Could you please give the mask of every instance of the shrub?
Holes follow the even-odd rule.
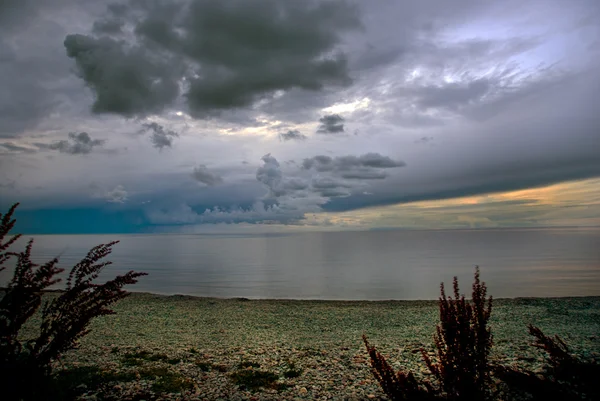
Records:
[[[117,242],[99,245],[91,249],[85,257],[72,268],[67,278],[65,290],[45,302],[41,309],[41,322],[38,338],[23,340],[19,338],[19,333],[24,324],[37,312],[42,303],[43,291],[62,280],[55,277],[65,270],[57,267],[58,259],[53,259],[42,265],[34,264],[31,259],[33,240],[29,241],[23,252],[9,252],[8,248],[21,236],[17,235],[7,238],[15,223],[12,216],[18,204],[14,204],[5,215],[0,214],[0,271],[5,269],[4,264],[11,258],[16,259],[14,272],[0,301],[0,381],[5,399],[16,398],[20,399],[37,398],[41,392],[36,395],[31,391],[44,391],[32,383],[47,381],[51,373],[51,363],[59,358],[65,352],[76,347],[80,339],[89,332],[89,324],[93,318],[115,313],[107,307],[128,295],[122,288],[126,285],[137,283],[137,278],[146,274],[132,271],[101,284],[93,283],[103,268],[112,263],[101,260],[111,253],[113,247]]]
[[[567,400],[600,400],[600,388],[597,381],[600,376],[600,365],[595,361],[586,361],[572,355],[566,343],[558,336],[551,337],[547,336],[538,328],[530,324],[528,328],[531,335],[535,337],[534,346],[543,350],[547,355],[546,363],[540,375],[527,370],[520,370],[510,367],[496,367],[496,375],[508,385],[508,393],[513,396],[519,396],[523,399],[523,394],[528,394],[531,399],[536,400],[556,399]]]
[[[460,297],[457,276],[453,281],[454,298],[446,296],[443,282],[441,286],[441,297],[439,301],[440,317],[441,324],[437,326],[434,340],[437,353],[437,363],[432,361],[422,348],[421,352],[427,366],[437,380],[449,399],[456,400],[482,400],[489,398],[490,378],[490,370],[488,359],[493,342],[491,332],[487,325],[491,314],[492,304],[492,297],[490,296],[486,305],[486,284],[480,282],[479,268],[476,267],[472,289],[472,299],[470,303],[466,301],[464,295]]]
[[[429,370],[437,382],[435,386],[427,381],[418,381],[411,372],[399,371],[395,372],[380,353],[368,343],[365,335],[363,339],[370,357],[373,374],[388,397],[393,400],[424,400],[442,398],[453,400],[482,400],[490,398],[490,370],[488,359],[492,342],[491,332],[487,325],[491,314],[492,300],[491,295],[486,303],[486,284],[479,281],[479,267],[475,269],[471,303],[467,302],[464,296],[460,296],[457,277],[453,279],[454,298],[446,296],[443,282],[441,286],[441,296],[439,300],[440,320],[434,339],[438,361],[433,361],[425,351],[421,349],[422,356]]]
[[[434,400],[438,398],[434,389],[429,382],[419,382],[410,371],[407,373],[401,370],[395,372],[386,360],[384,356],[378,352],[375,348],[369,344],[366,335],[362,336],[370,358],[372,371],[381,388],[388,397],[393,401],[406,400],[417,401]]]

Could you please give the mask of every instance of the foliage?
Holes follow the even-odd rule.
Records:
[[[430,383],[417,381],[412,372],[407,373],[401,370],[395,372],[386,360],[384,356],[377,351],[374,346],[369,345],[366,335],[362,336],[369,355],[373,374],[380,385],[385,394],[393,401],[402,400],[412,400],[417,401],[434,400],[437,398],[434,390]]]
[[[433,361],[425,351],[421,349],[422,356],[429,370],[437,382],[435,385],[427,381],[418,381],[411,372],[399,371],[395,372],[385,359],[374,347],[369,345],[365,335],[363,339],[370,357],[373,374],[386,394],[393,400],[426,400],[440,398],[452,400],[482,400],[490,398],[490,370],[488,359],[492,342],[491,330],[487,326],[491,314],[492,300],[491,295],[486,303],[486,284],[479,281],[479,267],[475,271],[471,303],[467,302],[464,296],[460,296],[457,277],[453,279],[454,298],[446,296],[443,283],[441,285],[441,296],[439,301],[440,321],[434,338],[437,355],[437,362]]]
[[[152,386],[152,390],[157,393],[177,393],[193,389],[194,387],[192,380],[178,373],[173,372],[166,368],[162,367],[150,367],[140,370],[139,373],[141,378],[147,380],[154,380]]]
[[[528,328],[531,335],[535,337],[534,346],[543,350],[547,355],[547,362],[541,374],[536,374],[530,371],[517,369],[510,367],[498,367],[495,374],[507,384],[511,395],[520,395],[522,399],[524,394],[528,394],[531,399],[536,400],[556,399],[567,400],[600,400],[600,388],[596,382],[600,376],[600,364],[594,361],[586,361],[572,355],[566,343],[556,334],[553,338],[545,335],[540,329],[530,324]]]
[[[41,265],[34,263],[31,259],[33,240],[28,242],[23,252],[9,252],[8,249],[21,235],[8,236],[15,224],[15,220],[11,218],[18,204],[14,204],[5,215],[0,214],[0,272],[6,268],[4,264],[11,258],[15,258],[15,270],[0,302],[0,383],[7,398],[35,398],[29,391],[35,387],[31,381],[42,381],[51,375],[51,364],[67,351],[76,347],[80,339],[89,332],[89,324],[95,317],[113,314],[109,306],[128,295],[122,288],[126,285],[137,283],[137,278],[146,274],[132,271],[101,284],[94,283],[103,268],[112,263],[103,260],[112,250],[117,241],[99,245],[91,249],[85,257],[73,267],[67,277],[65,290],[45,301],[41,309],[41,321],[38,338],[23,340],[18,335],[23,326],[40,308],[44,291],[62,280],[56,276],[65,270],[57,267],[58,259],[53,259]]]
[[[259,370],[250,367],[243,369],[239,369],[232,373],[230,376],[234,383],[242,388],[255,391],[262,387],[278,389],[282,389],[285,387],[277,382],[279,378],[274,372]]]
[[[303,369],[299,368],[296,367],[295,363],[288,360],[287,363],[287,370],[284,371],[283,374],[284,377],[289,379],[291,378],[295,378],[300,377],[303,372]]]
[[[464,295],[460,297],[457,276],[453,279],[454,298],[446,296],[443,282],[441,286],[441,297],[439,301],[440,318],[441,324],[437,326],[437,331],[434,338],[438,362],[433,362],[425,351],[421,350],[423,358],[427,366],[439,383],[449,399],[456,400],[482,400],[489,398],[490,378],[490,369],[488,361],[492,342],[491,330],[487,325],[491,314],[492,306],[492,297],[490,296],[486,305],[486,284],[480,282],[479,268],[476,267],[472,289],[472,299],[470,303],[466,301]]]

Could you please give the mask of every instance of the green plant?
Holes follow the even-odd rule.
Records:
[[[195,363],[195,364],[201,371],[206,372],[210,371],[212,367],[212,364],[209,362],[198,360]]]
[[[277,383],[278,377],[275,373],[267,371],[257,370],[250,368],[245,369],[240,369],[234,372],[230,375],[234,383],[242,388],[252,390],[256,390],[262,387],[280,389],[283,387]]]
[[[363,339],[369,355],[373,374],[388,397],[393,400],[426,400],[442,398],[452,400],[476,401],[491,398],[490,386],[491,388],[490,369],[488,359],[492,342],[492,336],[488,324],[492,308],[492,297],[486,300],[487,286],[479,280],[479,268],[476,266],[471,302],[467,302],[464,296],[460,296],[457,277],[453,279],[454,298],[446,296],[443,282],[440,287],[441,295],[439,300],[440,320],[434,339],[438,361],[433,361],[423,348],[421,353],[427,367],[437,383],[417,380],[411,372],[395,371],[375,348],[369,344],[367,338],[363,334]]]
[[[287,368],[288,369],[283,372],[283,376],[286,378],[296,378],[300,376],[302,374],[303,370],[299,368],[296,367],[295,363],[288,361],[287,364]]]
[[[16,222],[12,217],[18,204],[14,204],[5,215],[0,214],[0,272],[6,268],[4,264],[11,258],[15,258],[15,266],[13,276],[9,282],[0,301],[0,385],[3,390],[4,399],[34,399],[39,397],[33,392],[44,390],[32,383],[48,382],[47,378],[51,375],[51,363],[59,358],[65,352],[76,347],[80,339],[89,332],[89,323],[96,317],[115,313],[107,307],[128,295],[122,288],[126,285],[137,283],[137,278],[146,274],[132,271],[101,284],[93,283],[103,268],[112,263],[101,260],[111,253],[113,247],[117,242],[99,245],[91,249],[85,257],[71,269],[66,281],[66,288],[56,296],[49,297],[41,307],[41,321],[38,338],[23,340],[19,337],[20,329],[40,309],[44,292],[51,286],[60,282],[60,278],[55,277],[65,270],[57,267],[58,259],[53,259],[42,265],[34,264],[31,259],[33,240],[28,242],[23,252],[9,252],[8,248],[19,239],[20,234],[7,239]]]
[[[153,380],[152,389],[154,392],[161,393],[178,393],[187,390],[191,390],[194,386],[192,381],[188,378],[163,367],[149,367],[139,371],[140,377],[147,380]]]
[[[260,364],[256,362],[242,360],[238,365],[239,370],[240,369],[251,368],[260,368]]]

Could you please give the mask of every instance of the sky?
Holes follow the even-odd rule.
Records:
[[[340,230],[600,226],[600,3],[596,0],[475,0],[371,1],[183,0],[122,1],[76,0],[4,0],[0,4],[0,209],[19,201],[17,230],[27,233],[257,232]]]

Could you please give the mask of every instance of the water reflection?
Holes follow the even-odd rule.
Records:
[[[598,230],[553,230],[424,231],[313,233],[279,236],[134,235],[102,236],[37,236],[33,251],[37,261],[45,261],[61,253],[61,267],[71,267],[93,246],[116,239],[121,240],[110,257],[114,264],[106,268],[100,278],[107,279],[132,269],[149,273],[135,286],[135,290],[159,293],[225,297],[325,299],[437,299],[441,280],[450,285],[453,276],[457,275],[464,291],[469,293],[474,265],[480,265],[490,293],[497,297],[538,296],[571,296],[600,295],[600,236]],[[9,272],[2,272],[0,278],[5,284]]]

